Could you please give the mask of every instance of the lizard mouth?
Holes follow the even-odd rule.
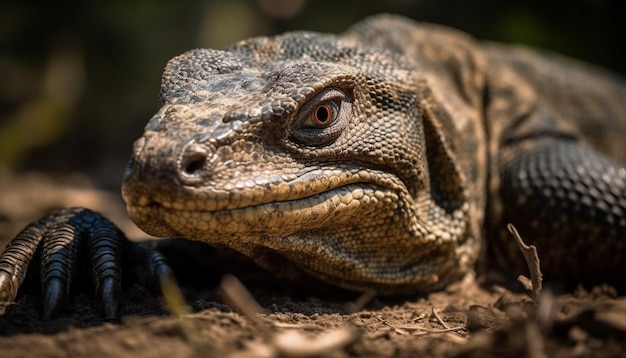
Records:
[[[235,204],[219,206],[215,203],[191,208],[182,207],[168,203],[153,201],[145,205],[128,203],[128,213],[137,225],[149,234],[156,236],[170,236],[201,240],[207,242],[222,241],[225,234],[246,237],[256,237],[260,235],[285,236],[292,233],[323,228],[327,225],[343,225],[368,212],[380,211],[377,215],[386,216],[385,207],[396,201],[398,197],[395,190],[372,182],[354,181],[346,184],[333,186],[324,185],[316,187],[310,184],[305,186],[308,190],[295,191],[293,195],[280,197],[281,193],[272,193],[261,196],[265,201],[248,201],[238,200]]]
[[[403,185],[399,183],[396,177],[385,172],[359,167],[323,169],[309,171],[289,180],[282,176],[272,176],[255,178],[243,181],[238,181],[206,190],[201,188],[189,187],[177,184],[183,190],[175,190],[173,195],[167,195],[173,190],[161,190],[152,187],[151,182],[125,184],[122,191],[128,207],[160,207],[183,212],[214,212],[246,208],[267,204],[301,200],[331,192],[340,188],[354,184],[363,187],[370,186],[384,188],[400,189]],[[356,200],[360,200],[363,193],[357,190],[353,194]]]

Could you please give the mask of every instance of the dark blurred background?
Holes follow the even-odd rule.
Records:
[[[118,188],[125,163],[130,153],[133,140],[140,136],[144,124],[155,111],[161,72],[168,59],[191,48],[200,47],[220,48],[247,37],[272,34],[295,29],[302,29],[337,33],[367,15],[382,12],[400,13],[417,20],[445,24],[465,31],[480,39],[523,44],[552,50],[609,68],[622,74],[626,72],[626,12],[623,0],[533,0],[525,1],[477,0],[387,0],[383,1],[291,0],[224,1],[198,0],[133,0],[36,2],[2,0],[0,4],[0,173],[38,170],[60,175],[75,172],[87,173],[103,188]]]

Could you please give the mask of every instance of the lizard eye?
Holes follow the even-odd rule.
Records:
[[[342,89],[336,88],[328,88],[323,90],[304,104],[296,116],[291,129],[290,139],[300,144],[319,147],[329,144],[338,138],[347,126],[352,115],[352,97],[350,93]]]
[[[303,126],[310,127],[327,127],[336,119],[337,115],[337,105],[331,102],[329,103],[324,103],[320,104],[313,109],[310,114],[308,119],[303,124]]]

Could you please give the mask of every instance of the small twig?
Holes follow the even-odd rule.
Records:
[[[387,326],[393,329],[394,329],[395,332],[399,334],[409,334],[409,332],[403,329],[397,327],[393,325],[387,321],[381,316],[379,315],[374,316],[374,317]]]
[[[523,286],[526,291],[532,292],[533,290],[533,285],[531,279],[523,275],[519,275],[517,278],[518,282]]]
[[[421,326],[404,326],[397,328],[408,331],[416,330],[423,331],[429,333],[439,333],[454,332],[465,329],[465,327],[464,326],[454,327],[450,327],[442,329],[434,329]]]
[[[257,302],[239,280],[235,277],[231,275],[226,275],[222,278],[221,289],[226,299],[245,316],[256,324],[263,332],[267,336],[271,335],[269,328],[264,324],[257,314],[265,311]]]
[[[349,313],[353,313],[362,310],[377,294],[375,290],[368,290],[364,292],[357,298],[357,300],[348,304],[346,308]]]
[[[199,334],[197,328],[192,319],[188,316],[189,310],[179,286],[173,275],[161,275],[159,278],[164,299],[171,313],[177,318],[183,334],[192,347],[194,357],[201,357],[206,356],[207,349]]]
[[[439,315],[433,310],[433,315],[437,318],[439,323],[445,328],[441,329],[434,329],[422,326],[406,326],[398,327],[390,323],[381,316],[379,315],[373,316],[387,326],[393,329],[396,333],[401,334],[411,334],[410,331],[420,331],[424,333],[418,333],[419,335],[423,335],[433,333],[438,333],[455,332],[463,329],[466,327],[450,327],[446,324],[443,321]],[[412,334],[415,335],[415,333]]]
[[[432,311],[432,313],[431,313],[444,328],[445,329],[450,329],[450,328],[443,320],[440,316],[435,310],[434,307],[431,307]]]
[[[423,313],[418,316],[412,319],[411,318],[411,322],[417,322],[421,320],[422,320],[428,316],[424,313]]]
[[[519,234],[516,229],[512,224],[508,224],[507,228],[514,238],[527,263],[531,279],[530,291],[532,298],[536,303],[540,295],[542,288],[542,282],[543,276],[540,267],[540,261],[538,256],[536,247],[533,245],[526,245]],[[527,279],[518,279],[523,284]],[[528,284],[526,281],[525,286]]]

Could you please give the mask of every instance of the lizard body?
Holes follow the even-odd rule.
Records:
[[[340,35],[295,32],[243,41],[223,50],[195,49],[171,60],[163,73],[159,112],[147,123],[144,135],[136,143],[121,189],[131,218],[149,234],[164,237],[183,237],[236,251],[277,273],[295,280],[308,277],[353,290],[374,290],[382,294],[425,292],[444,287],[472,271],[485,241],[493,261],[507,267],[515,266],[515,252],[502,232],[507,222],[516,224],[524,236],[539,247],[546,276],[562,281],[619,282],[626,270],[620,263],[626,256],[626,142],[621,138],[626,132],[626,85],[617,76],[556,56],[519,48],[480,43],[462,33],[439,26],[415,23],[400,17],[385,15],[367,19]],[[8,263],[15,254],[5,253],[1,260]]]

